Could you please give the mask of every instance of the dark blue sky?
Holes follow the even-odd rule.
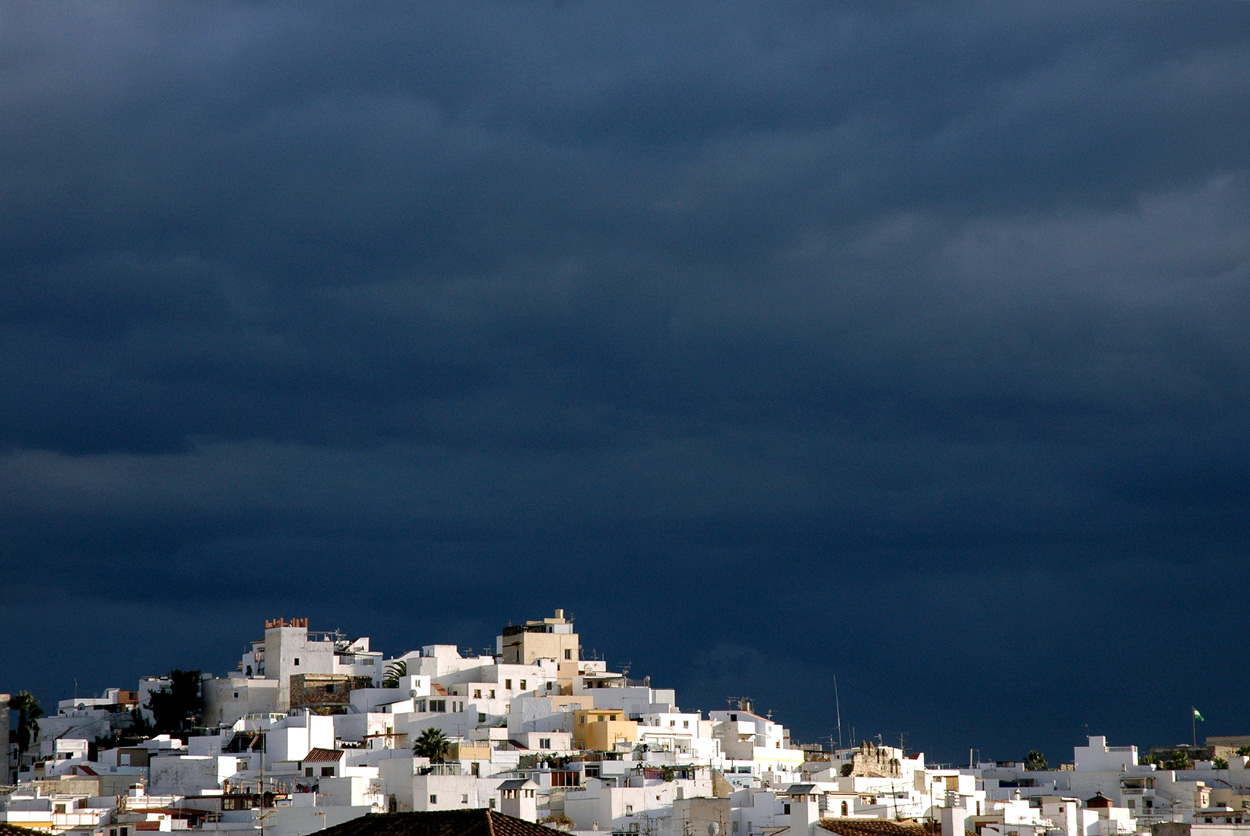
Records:
[[[1190,704],[1202,708],[1208,733],[1247,733],[1244,627],[1250,541],[1250,3],[964,3],[299,3],[0,3],[0,601],[9,639],[0,655],[0,690],[32,689],[45,703],[182,666],[225,672],[267,617],[303,615],[398,653],[430,642],[486,647],[502,624],[567,608],[590,648],[706,710],[745,694],[808,741],[834,733],[832,677],[839,679],[845,735],[905,737],[933,758],[1020,757],[1031,747],[1063,760],[1087,730],[1143,745],[1187,739]]]

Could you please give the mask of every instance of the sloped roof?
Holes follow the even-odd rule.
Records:
[[[39,831],[25,828],[4,822],[0,822],[0,836],[46,836],[46,833]]]
[[[818,822],[819,827],[828,832],[844,836],[934,836],[940,833],[940,826],[933,827],[915,822],[905,823],[873,818],[825,818]]]
[[[540,786],[528,778],[516,778],[504,780],[498,787],[499,790],[513,790],[529,788],[537,788]]]
[[[330,762],[336,762],[342,759],[345,753],[341,750],[333,750],[321,748],[313,748],[308,753],[301,761],[305,763]]]
[[[471,810],[370,814],[318,832],[318,836],[552,836],[562,832],[487,809],[469,809]]]

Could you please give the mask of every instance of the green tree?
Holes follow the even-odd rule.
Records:
[[[1235,753],[1239,756],[1250,756],[1250,745],[1247,745],[1238,748]]]
[[[400,679],[407,674],[407,667],[406,660],[399,660],[388,665],[382,680],[382,687],[387,688],[398,688]]]
[[[418,756],[427,758],[433,763],[443,763],[449,751],[449,743],[442,730],[436,727],[428,727],[421,733],[413,747],[413,753]]]
[[[203,710],[203,697],[201,689],[201,672],[197,670],[186,671],[175,669],[169,675],[170,684],[166,689],[152,692],[147,705],[154,715],[154,732],[182,735],[192,731],[201,721]]]
[[[1229,768],[1228,759],[1216,757],[1213,761],[1213,767],[1218,770],[1223,770]]]
[[[1163,768],[1170,770],[1183,770],[1192,769],[1194,765],[1192,757],[1186,752],[1182,750],[1174,750],[1164,762]]]
[[[22,691],[10,699],[9,708],[18,712],[17,741],[20,755],[28,750],[32,742],[38,737],[39,729],[37,718],[43,715],[43,711],[38,702],[30,692]]]
[[[1048,769],[1048,763],[1046,758],[1040,751],[1034,750],[1030,750],[1027,754],[1024,760],[1024,769],[1027,771],[1042,771]]]

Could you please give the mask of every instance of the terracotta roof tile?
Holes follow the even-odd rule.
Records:
[[[467,810],[378,814],[369,814],[319,832],[319,836],[553,836],[562,832],[487,809],[471,809]]]
[[[940,836],[940,826],[910,822],[897,822],[884,819],[866,818],[826,818],[819,821],[819,827],[825,831],[843,836]]]
[[[0,822],[0,836],[47,836],[43,831],[34,830],[21,827],[5,822]]]
[[[321,748],[313,748],[309,752],[301,761],[305,763],[330,762],[336,762],[342,759],[345,753],[341,750],[333,750]]]

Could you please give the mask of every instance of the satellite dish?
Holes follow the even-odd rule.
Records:
[[[709,836],[719,836],[721,828],[718,822],[713,822],[708,825],[707,831]]]

